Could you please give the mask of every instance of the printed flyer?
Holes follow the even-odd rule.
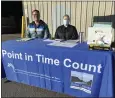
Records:
[[[71,84],[70,88],[77,89],[81,90],[87,93],[91,94],[91,90],[93,79],[93,75],[91,74],[85,73],[83,72],[71,71]]]
[[[102,46],[106,45],[104,46],[110,46],[112,42],[112,28],[110,27],[105,27],[107,28],[103,27],[89,27],[88,30],[88,37],[87,44],[91,44],[100,45],[104,45]]]

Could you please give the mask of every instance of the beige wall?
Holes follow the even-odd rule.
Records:
[[[39,1],[23,1],[24,15],[27,17],[29,17],[29,22],[33,21],[32,20],[32,17],[31,12],[33,9],[37,9],[39,10],[41,15],[41,19],[43,19],[48,25],[50,30],[50,34],[51,32],[52,36],[54,36],[56,28],[61,25],[62,25],[62,18],[64,14],[66,14],[70,15],[71,19],[71,24],[75,26],[79,32],[85,32],[86,37],[87,35],[88,27],[93,25],[93,20],[94,16],[105,16],[103,17],[102,18],[106,20],[115,21],[114,17],[112,16],[111,18],[111,15],[115,15],[115,2],[113,1],[74,1],[76,0],[72,1],[57,1],[41,1],[37,0]],[[106,16],[109,16],[110,14],[110,17],[104,18]],[[115,32],[115,28],[113,32],[114,34]]]

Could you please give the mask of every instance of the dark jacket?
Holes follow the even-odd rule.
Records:
[[[28,25],[28,28],[26,33],[26,37],[33,38],[50,38],[50,35],[49,30],[47,25],[44,21],[40,20],[39,24],[37,27],[34,21]]]
[[[68,27],[66,27],[63,25],[62,25],[58,27],[55,33],[55,38],[58,39],[71,40],[73,40],[78,39],[78,35],[77,31],[75,27],[71,25],[68,25]]]

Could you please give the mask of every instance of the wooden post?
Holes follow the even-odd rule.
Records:
[[[22,28],[21,33],[21,38],[24,38],[25,26],[25,20],[23,15],[22,17],[22,26],[21,30]]]

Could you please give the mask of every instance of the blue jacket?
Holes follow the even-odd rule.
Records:
[[[38,26],[36,26],[34,20],[33,22],[29,24],[27,29],[26,36],[28,38],[46,38],[44,39],[49,38],[50,38],[50,35],[48,27],[46,23],[41,20],[40,21]]]

